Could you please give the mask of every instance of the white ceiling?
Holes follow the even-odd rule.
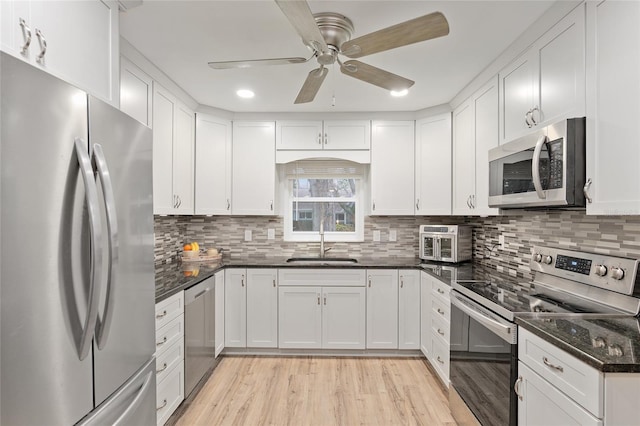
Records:
[[[308,1],[313,13],[330,11],[343,14],[354,22],[356,37],[435,11],[442,11],[449,21],[450,32],[448,36],[364,57],[362,61],[416,81],[406,98],[394,98],[385,90],[343,75],[336,66],[331,69],[313,103],[294,105],[293,102],[309,71],[318,66],[314,60],[304,63],[244,69],[214,70],[207,66],[207,61],[214,61],[309,56],[309,51],[274,1],[169,1],[147,0],[142,5],[121,14],[120,34],[199,103],[235,112],[415,111],[449,102],[458,92],[486,67],[518,36],[552,5],[553,1],[416,1]],[[253,99],[239,99],[234,92],[242,88],[249,88],[257,94]],[[330,106],[335,93],[335,106]]]

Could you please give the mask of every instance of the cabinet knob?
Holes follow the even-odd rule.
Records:
[[[32,36],[30,28],[27,25],[24,19],[20,18],[19,20],[19,24],[21,27],[24,42],[22,47],[21,48],[21,54],[26,55],[32,39]]]

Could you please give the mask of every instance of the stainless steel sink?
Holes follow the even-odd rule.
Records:
[[[358,263],[357,259],[351,258],[335,258],[305,257],[294,257],[286,260],[287,264],[288,263],[303,265],[312,265],[327,266],[354,265]]]

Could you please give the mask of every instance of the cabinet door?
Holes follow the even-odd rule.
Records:
[[[353,121],[346,120],[342,121],[324,121],[323,132],[324,149],[331,150],[369,150],[371,143],[371,126],[370,121]]]
[[[372,126],[371,181],[371,215],[414,215],[414,129],[415,125],[413,121],[397,121],[395,122],[374,122]]]
[[[158,85],[154,83],[153,112],[153,120],[155,124],[153,128],[153,194],[154,214],[173,214],[176,203],[173,190],[173,149],[174,127],[174,112],[177,107],[175,98],[170,93],[166,91]]]
[[[323,287],[322,292],[322,349],[365,349],[365,327],[366,316],[365,287]]]
[[[640,157],[640,127],[637,122],[640,115],[640,87],[638,83],[640,66],[640,2],[609,1],[598,2],[588,2],[588,62],[587,143],[587,178],[592,181],[588,194],[592,201],[587,203],[587,213],[603,215],[640,215],[640,169],[637,164]]]
[[[516,384],[516,391],[520,396],[518,402],[518,424],[523,426],[534,425],[583,425],[595,426],[604,424],[601,420],[595,417],[552,385],[530,369],[522,362],[518,362],[518,370],[519,378]]]
[[[534,104],[540,108],[535,111],[533,116],[537,126],[552,124],[565,118],[585,116],[585,4],[579,6],[557,24],[540,39],[535,45],[539,90]]]
[[[416,270],[399,270],[399,280],[398,315],[399,319],[398,326],[398,349],[420,349],[421,312],[420,283],[420,271]]]
[[[500,211],[496,208],[488,208],[489,182],[488,151],[497,146],[499,141],[498,132],[498,83],[497,78],[494,78],[473,96],[474,108],[475,136],[475,195],[472,203],[474,215],[498,215]]]
[[[31,17],[31,1],[19,1],[15,0],[11,1],[6,0],[0,2],[0,49],[5,52],[29,61],[38,53],[35,49],[37,43]],[[23,34],[23,28],[20,24],[21,18],[30,30],[32,35],[33,53],[31,47],[23,51],[27,35],[26,30]]]
[[[231,158],[232,142],[231,137],[232,125],[230,121],[198,113],[196,120],[195,192],[195,213],[209,215],[229,215],[231,211]]]
[[[453,111],[453,188],[452,213],[455,215],[467,215],[471,213],[472,197],[475,193],[475,157],[474,120],[475,114],[472,99],[470,99]]]
[[[525,115],[534,108],[535,96],[537,89],[535,82],[535,69],[537,65],[535,59],[535,51],[530,49],[505,68],[499,73],[500,91],[500,143],[508,142],[530,131],[530,125],[526,124]]]
[[[152,110],[153,88],[153,80],[135,65],[123,56],[120,61],[120,109],[127,114],[131,116],[149,127],[152,127]]]
[[[398,349],[398,270],[367,270],[367,323],[367,348],[374,349]]]
[[[415,215],[451,215],[452,173],[452,143],[451,114],[447,113],[416,121],[415,163]]]
[[[232,215],[274,215],[275,199],[275,124],[271,122],[233,122],[232,173]]]
[[[421,286],[420,297],[421,303],[420,312],[420,348],[424,356],[428,358],[431,351],[431,279],[426,272],[421,272],[420,274]]]
[[[251,347],[274,348],[278,347],[278,300],[277,277],[277,269],[247,269],[247,285],[246,289],[247,293],[247,347]]]
[[[276,150],[318,150],[322,149],[323,143],[323,129],[321,121],[278,121],[276,124]]]
[[[227,269],[225,272],[225,333],[225,347],[246,347],[246,321],[247,317],[246,312],[246,269]]]
[[[31,22],[26,23],[31,26],[32,40],[29,50],[32,62],[38,66],[88,91],[113,105],[118,107],[119,91],[118,78],[119,74],[118,5],[117,1],[31,1]],[[47,48],[43,60],[39,62],[34,60],[41,50],[35,30],[39,30],[46,41]],[[13,24],[18,25],[17,19]]]
[[[175,112],[174,120],[175,122],[175,133],[173,147],[173,191],[177,201],[177,205],[173,214],[179,214],[194,215],[194,157],[195,135],[195,114],[185,106],[178,102]]]
[[[225,274],[223,270],[215,274],[215,357],[218,357],[224,348],[225,342],[225,297]]]
[[[322,348],[322,307],[321,303],[322,295],[321,287],[286,286],[288,287],[279,287],[278,336],[278,348],[302,348],[317,349]]]

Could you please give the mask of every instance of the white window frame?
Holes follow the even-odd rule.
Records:
[[[356,206],[354,219],[355,223],[355,232],[335,232],[325,231],[324,236],[324,242],[364,242],[364,236],[365,200],[363,196],[366,189],[366,181],[365,183],[366,172],[359,175],[321,175],[305,174],[303,178],[316,179],[347,178],[355,180],[355,197],[351,198],[319,197],[307,201],[320,202],[355,202]],[[294,178],[285,174],[284,169],[280,175],[284,225],[284,241],[301,242],[320,242],[320,236],[319,232],[293,232],[293,213],[291,207],[295,199],[292,182]]]

